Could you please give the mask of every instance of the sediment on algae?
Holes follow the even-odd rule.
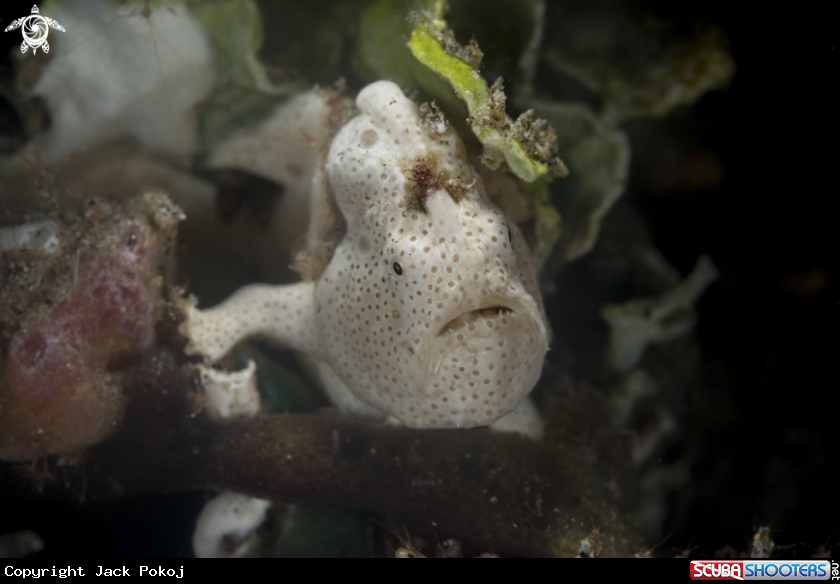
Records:
[[[481,56],[477,45],[460,46],[454,39],[454,35],[443,22],[433,19],[431,14],[419,12],[413,16],[417,23],[408,42],[408,47],[417,60],[447,81],[466,106],[469,113],[467,121],[472,131],[484,147],[481,161],[491,169],[498,169],[503,165],[522,180],[532,182],[543,176],[565,176],[568,172],[557,152],[557,143],[554,131],[545,120],[534,120],[532,111],[527,111],[514,121],[505,112],[506,101],[502,79],[497,79],[490,88],[478,72]]]

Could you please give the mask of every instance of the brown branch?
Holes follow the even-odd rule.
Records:
[[[505,554],[548,556],[577,556],[581,541],[594,528],[603,528],[604,555],[632,555],[642,547],[619,512],[602,501],[596,481],[584,464],[563,447],[537,446],[527,439],[481,430],[417,430],[374,425],[330,415],[269,415],[211,433],[184,427],[173,441],[179,444],[163,450],[141,447],[138,452],[115,447],[122,441],[98,449],[97,463],[127,487],[166,489],[213,487],[288,503],[314,500],[331,501],[365,508],[398,517],[426,531],[450,535],[464,540],[478,549]],[[193,440],[185,439],[192,429]]]
[[[329,501],[374,510],[432,535],[458,538],[473,549],[505,555],[542,556],[579,556],[581,541],[600,527],[601,556],[630,556],[643,548],[624,517],[607,500],[600,481],[571,450],[552,444],[539,444],[515,435],[494,433],[487,430],[418,430],[374,424],[327,413],[268,415],[227,427],[216,427],[185,414],[185,380],[168,358],[157,359],[152,367],[147,367],[134,378],[143,386],[142,407],[135,407],[124,432],[94,449],[86,469],[117,481],[128,490],[210,488],[235,491],[280,502]]]

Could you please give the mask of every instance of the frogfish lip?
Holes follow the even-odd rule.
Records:
[[[468,354],[476,355],[492,351],[506,342],[511,342],[515,345],[532,346],[544,332],[533,312],[517,299],[504,297],[487,289],[478,289],[467,292],[462,301],[440,320],[444,323],[427,340],[420,362],[432,377],[438,376],[444,363],[456,355],[464,357]]]
[[[416,392],[412,393],[412,403],[396,414],[407,425],[417,427],[471,427],[490,424],[512,411],[534,386],[540,374],[547,346],[546,332],[537,303],[525,295],[506,297],[485,287],[465,291],[458,301],[440,314],[440,326],[430,331],[416,357],[420,376]]]
[[[476,322],[482,320],[489,329],[498,324],[504,325],[508,324],[510,318],[518,318],[518,314],[512,308],[499,304],[497,304],[473,310],[459,315],[452,319],[443,326],[437,334],[439,336],[458,333],[463,337],[472,332],[476,329]]]
[[[458,333],[463,337],[473,336],[477,322],[483,322],[490,331],[496,325],[503,326],[509,324],[510,320],[518,318],[525,311],[518,304],[492,292],[482,290],[481,299],[466,308],[460,306],[451,313],[451,317],[440,327],[436,334],[437,337]]]

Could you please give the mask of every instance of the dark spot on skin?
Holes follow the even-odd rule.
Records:
[[[361,136],[360,143],[361,147],[367,149],[372,147],[378,140],[378,133],[374,130],[369,128],[364,131]]]

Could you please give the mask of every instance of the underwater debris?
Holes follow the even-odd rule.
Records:
[[[26,557],[44,550],[44,542],[40,536],[34,531],[30,530],[24,530],[0,535],[0,559],[10,559]]]
[[[60,240],[58,227],[54,221],[44,220],[22,225],[0,228],[0,252],[11,252],[21,250],[27,250],[31,252],[39,252],[43,254],[54,254],[60,246]]]
[[[420,113],[423,118],[422,124],[426,131],[433,135],[442,136],[445,132],[448,123],[443,113],[439,109],[433,100],[430,104],[425,102],[419,105]]]
[[[639,362],[646,347],[651,343],[657,343],[677,338],[685,334],[693,328],[696,318],[693,309],[693,305],[711,283],[717,279],[718,271],[707,256],[701,256],[690,274],[683,281],[670,291],[654,299],[634,299],[621,304],[607,304],[602,309],[602,316],[610,326],[610,338],[607,356],[608,365],[618,371],[629,371]]]
[[[602,536],[601,527],[593,527],[588,535],[580,542],[579,557],[582,558],[588,558],[590,559],[599,557],[602,549],[601,534]]]
[[[750,558],[771,558],[775,544],[771,536],[771,530],[770,526],[761,526],[754,535],[750,551]]]

